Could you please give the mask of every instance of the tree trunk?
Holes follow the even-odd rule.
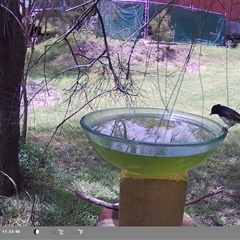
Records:
[[[26,51],[23,32],[21,25],[21,16],[19,10],[19,4],[17,0],[0,0],[0,171],[0,193],[9,196],[15,193],[15,187],[11,180],[12,179],[19,187],[21,176],[19,166],[19,160],[18,156],[19,152],[20,128],[19,117],[20,119],[20,91],[21,81],[23,76],[25,55]]]

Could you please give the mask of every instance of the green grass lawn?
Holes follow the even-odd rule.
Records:
[[[101,199],[114,203],[119,202],[119,170],[102,160],[94,151],[80,128],[79,121],[83,115],[93,110],[114,107],[131,106],[165,108],[180,110],[209,117],[211,106],[218,103],[239,109],[240,97],[239,87],[240,83],[239,73],[240,65],[239,49],[227,49],[223,47],[206,46],[174,45],[170,46],[151,44],[147,42],[138,42],[131,59],[131,66],[130,77],[126,80],[126,75],[128,68],[128,60],[133,42],[125,42],[109,39],[109,45],[113,66],[122,85],[129,95],[114,91],[115,85],[105,57],[88,69],[84,68],[77,72],[72,70],[64,71],[75,64],[69,49],[64,42],[54,45],[47,54],[44,63],[44,58],[37,60],[47,46],[54,42],[53,38],[36,47],[33,67],[29,74],[29,84],[34,88],[28,92],[34,96],[34,91],[42,86],[42,91],[37,94],[29,106],[28,139],[20,154],[21,169],[24,181],[21,191],[15,196],[8,198],[0,196],[0,222],[5,226],[27,226],[31,225],[52,226],[94,226],[102,208],[81,200],[64,188],[68,186]],[[239,156],[240,142],[239,127],[235,126],[229,130],[227,138],[220,148],[202,165],[195,169],[189,171],[189,184],[187,198],[191,199],[202,195],[220,186],[224,188],[223,192],[208,198],[194,205],[187,206],[185,210],[193,219],[198,226],[240,226],[240,207],[239,196],[240,167]],[[97,56],[103,51],[103,41],[87,33],[74,36],[80,44],[73,47],[76,52],[82,50],[88,58],[78,57],[78,62],[84,65],[90,64],[87,60]],[[55,128],[70,115],[74,115],[60,127]],[[218,116],[210,116],[215,120],[222,123]],[[186,60],[189,53],[191,57],[186,66]],[[74,43],[74,39],[70,37],[69,41]],[[58,74],[60,70],[65,73]],[[42,70],[45,63],[45,71]]]

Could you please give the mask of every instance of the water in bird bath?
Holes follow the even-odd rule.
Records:
[[[192,147],[192,145],[217,137],[215,132],[203,125],[191,121],[175,118],[169,115],[155,117],[139,116],[135,117],[122,117],[111,119],[104,119],[94,122],[91,127],[93,130],[107,137],[106,138],[91,142],[93,146],[102,157],[107,160],[111,159],[110,163],[120,168],[124,165],[127,170],[142,174],[157,176],[168,174],[175,174],[183,172],[199,164],[205,158],[213,152],[208,149],[208,145],[203,145],[196,147]]]
[[[170,119],[148,118],[139,118],[125,119],[119,118],[121,119],[110,120],[98,125],[93,127],[95,131],[99,132],[103,134],[117,138],[121,138],[127,140],[131,140],[140,142],[159,143],[189,143],[203,141],[214,137],[213,133],[212,133],[201,127],[185,122],[181,122],[174,119]]]

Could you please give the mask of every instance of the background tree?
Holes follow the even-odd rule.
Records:
[[[15,188],[13,181],[19,186],[21,178],[20,172],[18,155],[19,151],[20,131],[19,117],[20,115],[20,92],[21,82],[23,75],[26,48],[21,21],[21,16],[19,10],[19,2],[15,0],[4,1],[0,0],[0,76],[0,168],[1,172],[0,183],[1,194],[9,196],[15,192]]]

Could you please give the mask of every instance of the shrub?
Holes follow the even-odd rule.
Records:
[[[170,13],[169,15],[165,9],[164,11],[162,11],[151,21],[150,26],[152,30],[152,39],[159,42],[171,42],[174,34],[173,27],[171,24],[171,18]]]

